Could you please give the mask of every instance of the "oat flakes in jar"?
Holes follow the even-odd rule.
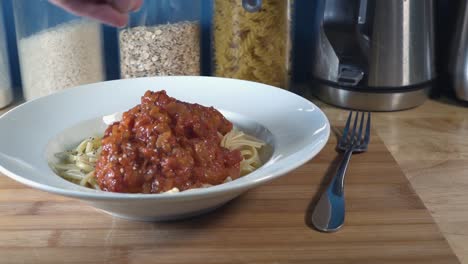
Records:
[[[129,78],[153,76],[161,76],[188,75],[195,76],[200,75],[200,24],[202,0],[151,0],[145,2],[139,11],[131,14],[128,26],[119,31],[120,65],[122,78]]]
[[[291,17],[293,0],[214,0],[212,36],[212,60],[213,64],[212,69],[214,76],[242,79],[263,83],[287,89],[290,82],[290,75],[291,25]]]
[[[102,27],[99,23],[79,17],[73,15],[51,4],[46,0],[13,0],[13,4],[16,28],[18,50],[23,88],[23,93],[26,100],[30,100],[57,92],[72,87],[106,80],[104,61],[103,48]]]

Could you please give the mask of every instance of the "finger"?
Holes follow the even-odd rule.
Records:
[[[106,24],[118,27],[122,27],[126,25],[128,21],[128,14],[124,14],[115,9],[111,6],[107,4],[100,4],[92,1],[70,0],[65,1],[61,0],[51,0],[49,1],[64,9],[74,14],[79,16],[83,16],[91,18],[96,19]]]
[[[134,0],[108,0],[108,3],[114,7],[117,10],[122,13],[127,13],[131,11],[133,7],[134,3]]]
[[[94,9],[90,10],[89,15],[89,17],[96,19],[106,24],[117,27],[121,27],[125,26],[128,22],[130,16],[126,13],[122,13],[117,10],[114,8],[108,5],[103,5],[98,9]]]
[[[141,7],[143,3],[143,0],[134,0],[133,3],[133,5],[130,11],[135,12],[133,11],[138,11]]]

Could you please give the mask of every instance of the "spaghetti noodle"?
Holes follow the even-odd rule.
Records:
[[[97,190],[100,190],[95,174],[95,166],[100,154],[102,150],[101,141],[102,137],[89,137],[84,140],[74,149],[68,151],[57,153],[55,156],[61,161],[52,166],[58,175],[67,180],[85,187],[93,188]],[[240,163],[240,172],[242,176],[252,172],[261,166],[262,163],[258,152],[266,143],[237,129],[233,128],[230,132],[223,136],[221,143],[221,147],[231,150],[240,150],[243,159]],[[166,193],[174,193],[179,192],[179,188],[173,188]],[[231,177],[227,177],[224,182],[232,181]],[[206,184],[201,187],[208,187],[213,185]]]
[[[61,162],[53,166],[58,175],[81,185],[105,191],[125,193],[153,193],[176,192],[216,185],[238,178],[253,171],[261,165],[258,151],[265,143],[234,128],[232,123],[214,108],[180,101],[170,96],[163,90],[158,92],[148,91],[142,96],[140,103],[122,114],[109,116],[102,119],[110,122],[102,138],[89,138],[80,143],[75,149],[57,154]]]
[[[81,142],[77,147],[72,150],[58,153],[55,155],[60,161],[60,162],[52,166],[57,174],[65,179],[80,185],[100,190],[95,177],[95,166],[102,149],[101,144],[101,137],[89,137]]]

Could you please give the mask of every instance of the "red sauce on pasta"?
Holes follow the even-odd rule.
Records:
[[[196,104],[182,102],[168,96],[165,91],[155,92],[147,91],[141,99],[141,103],[123,114],[122,121],[114,123],[108,127],[102,140],[102,150],[101,155],[96,165],[96,175],[100,188],[107,191],[133,193],[158,193],[167,191],[176,187],[181,191],[207,184],[215,185],[223,183],[228,176],[234,179],[239,178],[241,155],[239,151],[231,151],[220,146],[222,136],[229,132],[233,126],[222,114],[212,107],[206,107]]]

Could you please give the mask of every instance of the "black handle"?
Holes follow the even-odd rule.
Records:
[[[338,72],[338,81],[341,85],[348,86],[354,86],[359,84],[367,71],[368,65],[368,57],[366,45],[363,45],[363,36],[360,30],[359,26],[366,23],[367,17],[367,12],[368,0],[325,0],[325,6],[323,24],[324,32],[335,52],[340,62]]]

